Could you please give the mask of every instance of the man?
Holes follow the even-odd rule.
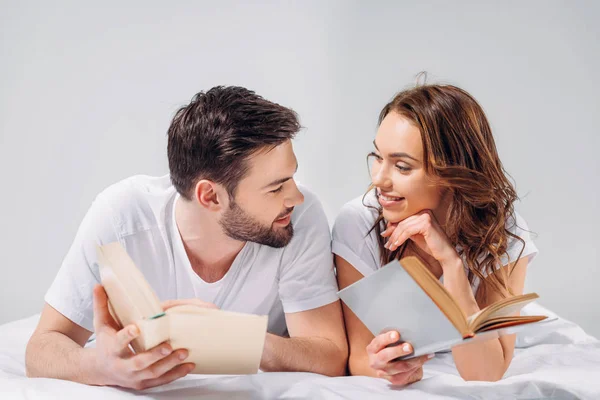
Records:
[[[330,375],[344,374],[348,351],[330,249],[330,230],[321,205],[314,195],[293,180],[298,165],[291,142],[300,127],[296,114],[292,110],[273,103],[242,87],[216,87],[206,92],[199,92],[189,104],[177,112],[168,131],[168,153],[170,176],[159,178],[135,176],[107,188],[95,200],[84,219],[56,277],[45,298],[46,303],[37,328],[28,344],[26,358],[27,376],[59,378],[94,385],[111,385],[139,389],[165,384],[188,374],[194,365],[186,362],[187,350],[172,349],[167,342],[141,354],[133,354],[127,345],[140,333],[134,325],[119,329],[108,313],[106,294],[100,284],[95,245],[118,241],[123,245],[161,300],[178,299],[233,311],[269,315],[268,332],[260,366],[263,371],[306,371]],[[83,348],[92,333],[96,332],[96,347]],[[245,336],[239,326],[240,340]]]

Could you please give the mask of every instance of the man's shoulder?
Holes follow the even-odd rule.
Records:
[[[113,200],[121,200],[134,197],[151,196],[156,196],[167,191],[174,190],[168,175],[157,177],[145,175],[134,175],[121,180],[107,187],[99,193],[99,197],[102,197],[108,201]]]
[[[123,226],[129,232],[135,229],[147,229],[156,224],[156,220],[164,209],[169,200],[174,196],[175,190],[171,183],[168,175],[159,177],[143,175],[136,175],[124,179],[113,184],[104,189],[96,198],[109,208],[119,225]]]
[[[299,205],[295,207],[292,216],[292,220],[297,226],[298,222],[302,224],[306,223],[310,223],[314,218],[328,220],[324,212],[322,204],[317,195],[313,191],[303,184],[297,184],[299,191],[304,195],[304,201]]]

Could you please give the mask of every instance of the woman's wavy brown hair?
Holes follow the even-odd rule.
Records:
[[[509,180],[499,158],[489,123],[482,108],[470,94],[460,88],[450,85],[423,84],[399,93],[380,112],[379,125],[390,112],[400,114],[420,129],[424,156],[424,167],[427,174],[436,178],[440,185],[450,190],[450,201],[444,230],[451,242],[458,247],[459,254],[468,269],[468,278],[471,285],[477,276],[484,282],[483,291],[491,288],[505,296],[511,293],[507,285],[508,274],[498,273],[497,266],[501,264],[501,256],[506,254],[509,236],[523,243],[519,259],[526,244],[523,239],[507,230],[507,221],[511,220],[516,224],[513,205],[518,198],[516,191]],[[400,259],[409,241],[392,253],[384,247],[385,242],[380,233],[385,227],[382,210],[379,206],[379,217],[371,230],[377,230],[382,266],[395,259]]]

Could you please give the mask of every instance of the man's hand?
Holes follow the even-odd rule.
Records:
[[[182,363],[188,357],[188,351],[184,349],[173,350],[168,343],[163,343],[143,353],[135,354],[129,349],[129,343],[139,335],[139,330],[136,325],[129,325],[120,330],[110,314],[108,308],[108,300],[104,288],[97,284],[94,288],[94,328],[96,335],[95,359],[97,376],[94,380],[94,384],[101,385],[111,385],[140,390],[169,383],[190,373],[196,365],[192,363]]]

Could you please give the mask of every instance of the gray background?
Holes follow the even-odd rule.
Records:
[[[332,222],[343,203],[361,194],[368,180],[365,159],[375,133],[377,113],[395,92],[412,83],[420,70],[430,71],[430,82],[451,82],[471,92],[482,103],[492,124],[502,160],[515,181],[522,200],[516,207],[535,233],[540,253],[528,272],[527,290],[539,292],[541,303],[600,337],[600,298],[598,286],[598,174],[599,46],[600,1],[411,2],[304,1],[280,3],[128,1],[124,2],[0,1],[0,170],[2,174],[0,262],[0,324],[37,313],[43,305],[43,295],[55,275],[86,210],[97,193],[111,183],[134,174],[166,174],[166,130],[175,110],[195,93],[219,84],[247,86],[269,99],[296,109],[305,128],[294,145],[300,162],[299,180],[318,193]]]

